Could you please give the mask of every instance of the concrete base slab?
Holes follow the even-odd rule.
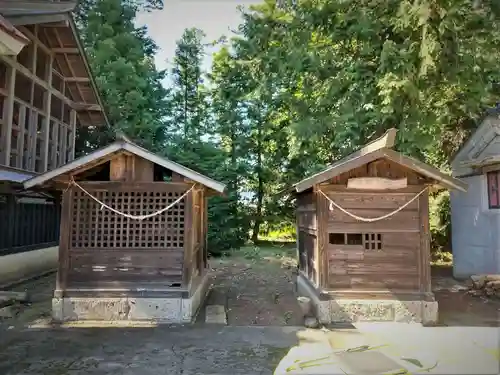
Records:
[[[392,322],[421,323],[425,325],[433,325],[437,324],[438,318],[438,303],[418,300],[404,301],[397,300],[345,299],[319,300],[317,293],[302,275],[297,275],[297,291],[300,296],[305,296],[310,298],[316,315],[319,321],[324,324],[335,323],[348,323],[368,321],[373,322]]]
[[[101,321],[105,322],[128,321],[147,321],[159,323],[189,323],[193,321],[206,296],[210,277],[206,274],[198,280],[196,288],[189,298],[175,297],[159,298],[137,297],[124,297],[114,298],[104,297],[100,298],[82,297],[74,297],[52,298],[52,315],[54,322],[83,321]]]
[[[5,306],[0,308],[0,318],[12,318],[17,314],[18,310],[18,308],[12,305],[8,305],[10,306]]]
[[[227,323],[226,313],[225,308],[223,305],[208,305],[205,310],[206,314],[206,318],[205,322],[207,323],[222,324],[226,325]]]

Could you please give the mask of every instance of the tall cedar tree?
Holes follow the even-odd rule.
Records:
[[[177,45],[172,72],[173,83],[172,90],[172,116],[168,130],[169,138],[168,142],[169,146],[167,151],[171,158],[193,169],[229,184],[229,189],[225,197],[211,197],[208,206],[209,224],[208,241],[210,253],[214,254],[240,246],[243,242],[241,227],[237,209],[237,193],[231,182],[235,180],[233,167],[231,160],[221,146],[220,138],[213,138],[217,125],[213,120],[218,116],[210,111],[208,89],[204,84],[204,73],[202,69],[202,64],[205,54],[203,41],[204,35],[201,30],[192,28],[185,30],[181,38],[177,41]]]
[[[277,180],[266,173],[276,170],[265,166],[270,160],[283,161],[278,178],[284,183],[296,180],[347,154],[391,127],[399,127],[397,147],[402,152],[416,156],[443,169],[448,167],[450,157],[475,126],[485,107],[493,105],[498,96],[500,45],[500,26],[498,5],[491,1],[472,2],[464,0],[450,2],[391,0],[383,6],[361,0],[333,1],[323,0],[283,1],[280,9],[273,0],[267,0],[244,13],[239,35],[230,45],[241,70],[248,72],[255,84],[248,85],[246,102],[254,109],[251,115],[253,151],[249,156],[255,168],[254,179],[249,186],[256,197],[256,220],[266,220],[282,213],[280,195],[263,194],[267,189],[274,190]],[[287,156],[273,157],[275,148],[270,141],[285,133]],[[259,211],[259,206],[266,208],[265,195],[269,198],[269,210]]]
[[[115,0],[95,0],[83,2],[77,14],[84,44],[88,54],[91,67],[104,102],[111,125],[111,129],[80,129],[77,140],[79,152],[85,152],[108,143],[114,138],[114,131],[120,130],[139,143],[154,151],[162,151],[165,141],[165,120],[169,113],[168,91],[161,85],[166,72],[156,70],[153,59],[158,47],[147,35],[145,28],[135,28],[134,19],[138,10],[138,2]],[[156,2],[149,2],[141,5],[152,5]]]

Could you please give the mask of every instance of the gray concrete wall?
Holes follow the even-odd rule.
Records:
[[[58,246],[20,253],[0,256],[0,287],[8,285],[16,282],[35,277],[50,271],[57,269],[58,257]]]
[[[455,278],[466,278],[475,274],[500,274],[500,237],[498,233],[500,229],[500,209],[488,209],[487,184],[485,175],[461,178],[468,186],[467,192],[450,191],[452,226],[453,271]]]

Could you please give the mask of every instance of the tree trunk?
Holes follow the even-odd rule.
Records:
[[[254,243],[257,242],[260,229],[260,226],[262,222],[262,210],[264,194],[264,182],[262,174],[262,166],[261,133],[261,128],[262,124],[260,124],[258,129],[257,146],[257,173],[258,177],[257,200],[257,204],[253,231],[252,236],[252,240]]]

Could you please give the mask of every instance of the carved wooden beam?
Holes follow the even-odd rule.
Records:
[[[96,104],[83,103],[79,103],[73,102],[72,108],[76,110],[77,111],[94,111],[98,112],[102,111],[102,107]]]
[[[359,178],[349,178],[347,184],[347,188],[351,189],[368,190],[395,190],[402,189],[407,187],[407,178],[397,179],[392,179],[376,177],[361,177]]]
[[[397,133],[397,129],[391,128],[385,132],[382,136],[367,144],[363,148],[358,151],[362,154],[369,153],[382,148],[389,148],[389,149],[393,147],[395,143],[395,138]]]
[[[72,83],[86,83],[90,82],[90,79],[87,77],[65,77],[64,80],[65,82]]]
[[[82,52],[77,48],[52,48],[52,52],[53,52],[56,54],[79,54]]]

